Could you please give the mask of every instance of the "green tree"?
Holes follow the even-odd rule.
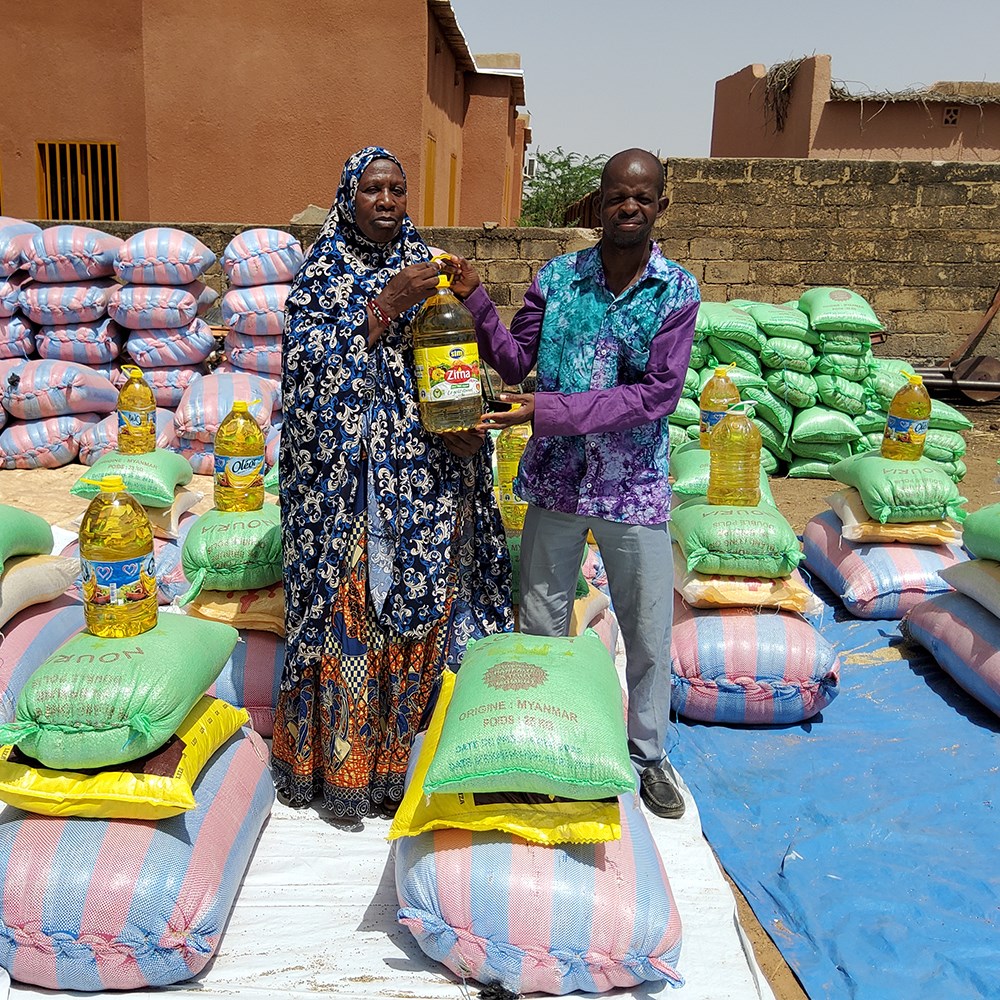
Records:
[[[559,227],[575,224],[576,220],[571,219],[564,222],[565,211],[572,204],[599,186],[601,172],[607,157],[603,155],[589,156],[566,151],[560,146],[553,150],[537,154],[534,176],[525,181],[519,226]]]

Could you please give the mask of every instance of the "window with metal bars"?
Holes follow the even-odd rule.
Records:
[[[119,186],[117,156],[117,145],[111,143],[55,142],[39,142],[37,146],[39,218],[61,220],[119,220]]]

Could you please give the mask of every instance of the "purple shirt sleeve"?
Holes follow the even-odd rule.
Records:
[[[645,374],[638,383],[579,393],[536,392],[533,432],[539,436],[576,435],[626,430],[668,415],[674,411],[680,398],[692,346],[698,303],[693,302],[668,314],[651,342]],[[480,285],[465,301],[475,320],[480,350],[487,362],[509,383],[521,382],[536,360],[545,302],[536,279],[526,293],[524,306],[516,314],[509,330],[504,325],[484,288]]]

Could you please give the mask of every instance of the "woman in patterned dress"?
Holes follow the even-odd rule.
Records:
[[[470,638],[512,629],[509,556],[493,494],[490,448],[478,431],[430,434],[419,423],[410,323],[419,305],[435,288],[440,268],[406,214],[405,176],[397,159],[380,147],[368,147],[348,158],[331,212],[297,276],[287,301],[283,345],[283,426],[280,449],[282,531],[286,612],[285,660],[274,730],[272,765],[277,791],[295,805],[320,797],[336,817],[355,821],[374,811],[393,812],[400,801],[412,740],[428,717],[444,667],[456,668]]]

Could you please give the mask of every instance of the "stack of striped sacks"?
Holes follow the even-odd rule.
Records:
[[[222,268],[231,286],[222,299],[222,318],[229,331],[226,336],[224,370],[250,372],[279,382],[281,371],[281,340],[284,323],[284,306],[291,287],[290,283],[304,260],[301,244],[291,234],[275,229],[257,228],[240,233],[227,246],[222,257]]]
[[[697,437],[699,393],[719,363],[736,365],[731,374],[743,397],[756,403],[754,420],[763,437],[762,466],[769,475],[785,471],[792,478],[830,478],[829,466],[857,452],[871,449],[874,435],[881,435],[892,394],[905,380],[898,373],[913,370],[903,361],[873,358],[870,337],[883,327],[865,298],[846,288],[810,288],[797,301],[776,305],[745,300],[700,304],[695,338],[681,399],[669,422],[681,432],[671,443],[674,448],[687,437]],[[935,400],[927,457],[944,463],[946,472],[958,482],[966,472],[960,459],[966,446],[959,432],[972,424],[954,408]]]
[[[225,665],[238,637],[234,629],[177,615],[162,615],[154,629],[128,639],[104,639],[82,630],[82,605],[66,596],[45,606],[25,610],[8,624],[0,674],[6,723],[0,729],[0,801],[8,803],[0,815],[0,865],[5,877],[1,933],[6,941],[0,961],[13,980],[53,990],[107,991],[170,985],[197,975],[214,955],[258,836],[275,798],[264,743],[247,725],[247,712],[205,693]]]
[[[683,985],[675,966],[681,947],[681,924],[664,866],[635,793],[636,779],[628,753],[619,682],[611,656],[593,631],[564,640],[505,633],[470,642],[457,675],[447,670],[429,728],[413,745],[404,796],[388,835],[396,841],[395,874],[400,923],[409,928],[423,951],[459,976],[519,995],[540,992],[559,995],[577,990],[598,993],[647,982]]]
[[[901,619],[920,602],[951,589],[942,573],[968,558],[961,545],[965,498],[941,465],[923,457],[917,461],[900,461],[883,458],[878,450],[870,450],[832,464],[829,474],[846,487],[827,498],[831,508],[810,519],[802,535],[807,567],[839,597],[852,616],[868,619]]]
[[[216,263],[216,255],[194,236],[174,228],[156,227],[136,233],[123,244],[114,262],[115,271],[124,284],[113,291],[109,301],[109,313],[129,331],[126,347],[132,361],[142,369],[153,390],[157,405],[169,409],[176,407],[186,388],[199,376],[209,371],[206,362],[216,349],[215,334],[202,318],[219,294],[199,279]],[[126,379],[120,373],[114,377],[119,388]]]
[[[941,577],[955,591],[933,597],[915,606],[902,622],[903,635],[926,648],[945,671],[967,692],[996,714],[1000,716],[1000,504],[994,504],[970,513],[964,524],[964,545],[974,558],[941,571]]]
[[[837,697],[840,662],[834,649],[802,615],[820,613],[822,606],[796,569],[803,556],[794,530],[775,505],[766,477],[762,475],[760,504],[750,507],[708,504],[707,491],[710,453],[693,441],[672,455],[671,467],[681,503],[672,510],[670,524],[674,553],[674,617],[671,642],[672,670],[671,707],[679,714],[698,721],[757,725],[794,723],[814,716]]]
[[[24,250],[35,234],[41,230],[33,224],[9,217],[0,216],[0,359],[32,357],[35,350],[35,327],[19,310],[19,290],[30,278],[25,268]],[[0,409],[0,429],[4,421],[4,412]]]

